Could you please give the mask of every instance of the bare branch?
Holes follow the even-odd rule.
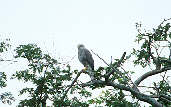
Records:
[[[0,61],[9,61],[16,62],[18,61],[10,59],[8,60],[0,59]]]
[[[153,70],[146,73],[139,77],[134,83],[137,87],[140,83],[141,82],[145,79],[153,75],[155,75],[159,73],[161,73],[168,70],[171,70],[171,67],[166,67],[168,68],[163,68],[160,70]]]
[[[107,65],[110,66],[106,61],[97,54],[92,51],[94,50],[91,50],[94,55],[95,55],[100,59]]]

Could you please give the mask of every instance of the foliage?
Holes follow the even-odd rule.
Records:
[[[10,46],[9,42],[8,44],[9,40],[10,39],[6,39],[6,40],[0,42],[0,54],[3,54],[3,52],[7,51]],[[6,87],[6,78],[7,80],[5,72],[0,72],[0,87],[3,88],[1,87]],[[3,60],[1,57],[2,60],[0,61],[4,61]]]
[[[142,67],[146,67],[147,65],[156,67],[155,68],[155,69],[160,70],[169,68],[171,65],[171,29],[170,31],[171,26],[169,22],[167,21],[171,19],[166,19],[156,28],[154,28],[152,32],[148,31],[148,32],[146,31],[142,33],[142,31],[141,29],[142,25],[137,23],[136,25],[138,32],[137,38],[136,41],[139,44],[141,44],[141,48],[136,50],[137,49],[133,49],[133,53],[132,54],[136,56],[136,60],[135,58],[134,63],[136,65],[141,65]],[[155,96],[156,96],[158,100],[156,100],[165,106],[167,106],[166,107],[171,105],[171,101],[168,100],[171,100],[166,98],[171,97],[170,91],[171,91],[170,81],[168,81],[169,76],[166,77],[168,78],[165,78],[165,73],[164,75],[163,79],[158,82],[154,82],[153,87],[153,92],[150,93]],[[164,49],[170,51],[170,53],[168,52],[167,54],[164,52],[163,51]],[[162,97],[162,96],[166,96],[167,97]],[[166,73],[165,71],[166,74],[167,70],[166,69]]]
[[[169,83],[171,82],[168,80],[169,76],[165,77],[165,75],[161,77],[163,77],[163,79],[162,80],[158,82],[154,82],[153,85],[154,85],[153,92],[151,92],[152,95],[156,95],[160,97],[157,98],[157,100],[167,107],[167,106],[171,105],[171,102],[169,100],[165,99],[166,98],[162,96],[164,96],[168,95],[166,96],[171,98],[171,94],[170,90],[171,92],[171,87]]]
[[[164,53],[163,52],[164,49],[168,49],[171,53],[171,41],[170,43],[171,37],[171,32],[170,27],[171,29],[170,23],[166,23],[167,20],[164,20],[158,27],[151,32],[149,30],[147,33],[146,29],[143,33],[141,29],[142,25],[143,24],[136,24],[137,29],[138,33],[137,37],[135,41],[139,44],[140,44],[140,48],[136,49],[134,48],[132,54],[131,52],[131,56],[134,56],[135,56],[133,61],[135,66],[138,65],[142,66],[144,68],[148,66],[152,69],[152,67],[156,67],[153,69],[160,70],[170,69],[168,68],[171,64],[170,55]],[[107,80],[116,84],[123,85],[127,87],[132,87],[133,83],[135,85],[132,81],[130,75],[135,72],[125,70],[122,66],[130,57],[130,56],[127,56],[121,63],[119,67],[118,65],[120,60],[116,59],[114,63],[112,63],[106,67],[101,67],[96,71],[95,75],[98,80],[102,79],[106,76],[103,74],[109,74],[107,73],[113,72]],[[89,100],[90,105],[91,104],[104,104],[107,106],[122,107],[120,106],[126,107],[124,106],[131,107],[135,107],[140,106],[138,102],[134,103],[126,100],[124,91],[121,87],[117,89],[113,89],[112,91],[106,90],[108,91],[104,92],[104,96],[100,96],[100,97]],[[168,97],[170,97],[170,81],[167,81],[164,79],[158,82],[154,82],[153,92],[151,92],[151,95],[156,96],[157,101],[161,103],[164,106],[170,106],[170,100]],[[94,89],[105,87],[107,86],[107,82],[106,84],[102,83],[104,84],[92,84],[94,85],[90,87]],[[131,93],[132,94],[127,96],[131,96],[133,100],[136,100],[137,96],[135,98],[135,94]],[[166,55],[170,56],[166,58]]]
[[[158,27],[151,32],[144,31],[146,32],[142,33],[141,28],[142,25],[138,23],[136,23],[136,25],[139,35],[138,33],[136,41],[139,45],[141,41],[141,48],[137,50],[135,49],[133,49],[133,53],[132,54],[136,56],[136,60],[134,60],[134,64],[137,65],[142,65],[140,66],[145,67],[149,64],[153,64],[159,67],[160,65],[167,66],[171,65],[171,62],[166,61],[164,60],[168,60],[168,57],[166,57],[162,56],[162,51],[165,47],[166,48],[170,49],[171,44],[170,40],[171,38],[170,23],[163,23],[166,21],[163,21]],[[164,44],[166,44],[166,46],[161,46]]]
[[[10,104],[15,100],[11,93],[9,92],[3,92],[5,93],[1,93],[0,96],[0,102],[1,100],[3,104],[4,103]],[[8,51],[9,47],[10,49],[10,44],[9,43],[10,39],[6,39],[0,42],[0,54],[2,54],[7,51]],[[6,81],[7,83],[7,76],[5,72],[0,72],[0,88],[6,87],[7,86]],[[2,57],[1,60],[1,61],[5,61]]]
[[[0,96],[0,100],[4,103],[10,104],[11,105],[13,100],[14,102],[15,100],[11,93],[9,92],[4,92],[6,93],[2,93]]]
[[[7,83],[6,85],[6,78],[7,80],[6,75],[4,72],[0,72],[0,86],[1,88],[6,87]]]
[[[47,99],[52,101],[54,106],[64,106],[81,105],[85,103],[73,100],[75,101],[75,103],[70,101],[70,99],[66,98],[65,101],[60,101],[63,99],[61,99],[66,89],[66,84],[64,83],[71,81],[72,77],[72,73],[70,72],[70,68],[69,64],[65,69],[61,69],[60,67],[60,63],[49,55],[48,54],[44,54],[38,46],[34,44],[29,44],[27,45],[21,45],[15,49],[16,53],[15,59],[16,58],[23,58],[27,59],[28,63],[28,69],[22,70],[15,73],[12,78],[16,78],[25,82],[31,82],[34,86],[31,88],[25,88],[20,91],[20,95],[23,95],[24,93],[28,93],[30,98],[22,100],[18,106],[29,106],[29,107],[33,105],[37,106],[41,105],[46,106]],[[80,92],[83,93],[85,92]]]
[[[8,49],[11,45],[9,43],[10,39],[6,39],[0,42],[0,53],[2,53],[8,50]]]
[[[126,97],[122,90],[110,89],[109,89],[105,91],[102,91],[102,94],[97,98],[89,100],[89,103],[92,104],[98,104],[96,105],[104,104],[105,102],[105,106],[110,107],[139,107],[141,106],[137,103],[139,102],[131,102],[127,101],[125,97]]]

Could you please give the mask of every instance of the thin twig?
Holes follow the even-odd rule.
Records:
[[[80,75],[80,74],[84,72],[84,70],[81,70],[77,75],[75,79],[73,80],[71,84],[65,92],[62,98],[61,99],[62,102],[70,89],[74,84],[77,80]]]
[[[108,79],[112,73],[113,74],[115,72],[117,72],[122,78],[122,73],[120,71],[116,70],[116,67],[119,67],[123,60],[124,60],[126,53],[125,51],[122,56],[118,62],[115,67],[112,67],[112,71],[104,75],[106,81],[108,81]],[[110,66],[106,61],[97,54],[91,50],[93,54],[94,54],[100,59],[107,65]]]
[[[110,66],[113,62],[112,61],[113,59],[111,55],[111,61]]]
[[[18,61],[12,60],[6,60],[0,59],[0,61],[11,61],[16,62]]]
[[[153,88],[154,90],[154,87],[143,86],[139,86],[137,87],[146,88]]]
[[[121,77],[122,75],[120,74],[122,73],[115,69],[115,68],[120,66],[120,65],[124,59],[126,54],[126,52],[124,52],[121,58],[118,62],[115,67],[112,67],[112,71],[106,74],[105,75],[106,82],[112,73],[113,74],[115,72],[117,72]],[[93,54],[94,54],[100,59],[107,65],[110,66],[106,61],[97,54],[94,52],[92,51],[94,50],[91,50]]]
[[[128,74],[127,72],[126,74],[127,76],[130,81],[133,85],[135,85],[131,79],[131,78]],[[126,71],[122,66],[121,69],[124,70],[125,73]],[[128,84],[129,86],[131,85],[129,84]]]
[[[94,52],[92,51],[94,50],[91,50],[94,55],[95,55],[100,59],[107,65],[110,66],[106,61],[97,54]]]
[[[169,19],[165,19],[160,23],[159,27],[160,26],[165,22],[169,20],[171,20],[171,18],[167,18]]]
[[[118,62],[116,66],[117,67],[119,67],[124,59],[126,54],[126,52],[124,52],[122,56]]]
[[[122,62],[123,61],[126,54],[126,52],[124,52],[121,58],[118,62],[115,67],[113,67],[112,66],[112,71],[106,74],[106,78],[110,78],[108,77],[115,72],[116,70],[116,72],[119,71],[114,68],[117,67],[119,67]],[[121,76],[122,76],[120,72],[118,72]]]

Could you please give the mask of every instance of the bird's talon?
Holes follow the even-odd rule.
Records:
[[[86,66],[83,70],[83,71],[87,71],[87,67]]]

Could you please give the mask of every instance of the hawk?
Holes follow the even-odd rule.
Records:
[[[88,66],[89,68],[90,66],[91,70],[94,70],[94,61],[92,55],[88,49],[87,50],[83,44],[80,44],[76,47],[78,47],[78,58],[80,62],[81,62],[84,66],[86,70]]]

